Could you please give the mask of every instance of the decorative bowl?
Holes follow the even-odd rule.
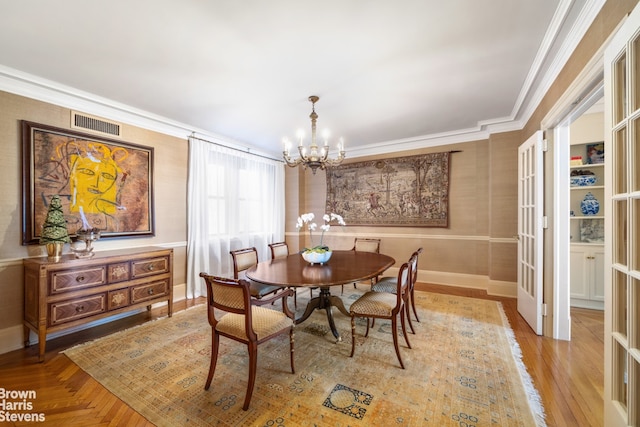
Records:
[[[303,252],[301,254],[304,260],[308,262],[313,265],[314,264],[323,264],[327,262],[331,257],[332,251],[317,252],[313,251]]]
[[[597,180],[597,179],[596,175],[577,175],[575,176],[571,176],[570,179],[570,185],[574,187],[577,186],[591,186],[595,184]]]

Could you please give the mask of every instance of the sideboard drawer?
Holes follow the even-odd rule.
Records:
[[[153,258],[141,260],[137,260],[132,262],[132,279],[138,278],[165,273],[170,271],[170,265],[168,257],[160,257],[158,258]]]
[[[121,263],[109,264],[108,269],[108,277],[109,283],[115,283],[129,280],[130,266],[130,262],[119,262]]]
[[[129,306],[129,289],[127,288],[117,290],[108,292],[108,310],[111,310],[119,308]]]
[[[156,298],[159,296],[168,294],[169,290],[169,280],[163,280],[139,286],[135,286],[131,288],[131,303],[133,304],[144,301]]]
[[[55,325],[98,314],[106,311],[106,295],[103,293],[95,295],[64,302],[50,304],[50,324]]]
[[[105,266],[97,266],[93,268],[86,268],[79,270],[65,270],[53,272],[51,274],[50,287],[50,295],[66,292],[75,291],[81,289],[102,285],[106,283],[106,270]]]

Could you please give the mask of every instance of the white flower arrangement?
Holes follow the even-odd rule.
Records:
[[[330,250],[327,246],[323,244],[324,233],[329,230],[331,226],[330,223],[335,220],[340,225],[345,226],[346,224],[342,216],[334,213],[324,214],[323,217],[324,223],[319,227],[322,231],[320,239],[319,245],[313,246],[313,233],[318,227],[316,223],[312,222],[316,216],[312,213],[306,213],[297,218],[296,229],[300,230],[306,226],[309,232],[310,240],[312,247],[303,249],[303,252],[318,252],[322,253]]]

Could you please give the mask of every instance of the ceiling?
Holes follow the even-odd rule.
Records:
[[[185,137],[192,133],[234,143],[278,157],[285,135],[293,139],[298,128],[310,133],[310,95],[317,95],[318,131],[328,127],[332,133],[331,141],[344,137],[348,157],[415,144],[423,146],[440,141],[460,142],[473,139],[490,129],[520,129],[602,4],[604,0],[349,0],[327,0],[314,3],[302,0],[113,0],[100,2],[81,0],[3,1],[0,17],[0,90],[31,94],[43,90],[90,102],[104,117],[115,111],[128,113],[118,117],[145,118],[183,128]]]

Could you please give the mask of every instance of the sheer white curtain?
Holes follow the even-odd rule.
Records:
[[[215,275],[232,277],[233,267],[229,251],[254,246],[258,249],[259,260],[269,259],[268,243],[284,240],[284,163],[217,145],[197,138],[189,138],[188,217],[187,268],[187,298],[193,298],[206,295],[206,288],[198,273],[205,272]]]

